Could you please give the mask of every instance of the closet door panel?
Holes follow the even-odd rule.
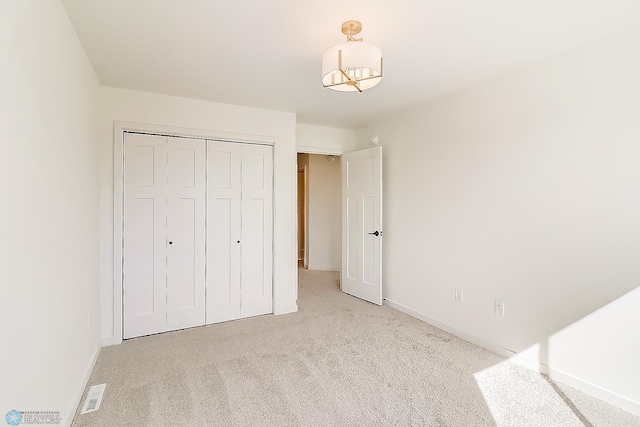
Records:
[[[166,203],[165,199],[166,185],[165,174],[166,154],[166,137],[160,136],[126,133],[124,143],[124,262],[123,268],[124,308],[124,338],[130,338],[164,331],[166,326]]]
[[[273,246],[272,242],[273,218],[272,208],[273,186],[273,148],[270,146],[242,144],[242,279],[241,293],[242,297],[241,317],[246,317],[272,313],[272,266]]]
[[[170,137],[167,140],[168,153],[167,160],[167,331],[202,325],[205,321],[205,140]]]
[[[206,323],[211,324],[240,318],[241,310],[240,276],[241,272],[241,187],[241,144],[215,141],[207,141],[207,266]]]

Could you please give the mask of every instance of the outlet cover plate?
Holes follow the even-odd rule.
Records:
[[[495,314],[502,316],[506,315],[505,314],[505,305],[504,301],[500,300],[495,300],[495,304],[494,308]]]

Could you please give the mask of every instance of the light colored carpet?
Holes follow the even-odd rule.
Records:
[[[75,416],[73,426],[458,426],[640,426],[640,418],[565,386],[556,384],[501,357],[388,307],[378,307],[339,292],[337,273],[315,272],[300,269],[299,313],[279,316],[266,316],[129,340],[121,345],[103,348],[88,385],[108,383],[100,411]]]

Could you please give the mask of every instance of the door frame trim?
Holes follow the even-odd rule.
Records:
[[[123,260],[124,252],[123,247],[124,229],[124,136],[125,132],[145,133],[164,136],[205,139],[232,142],[265,145],[272,145],[275,154],[277,138],[268,136],[236,133],[202,129],[193,129],[180,127],[123,121],[114,121],[113,136],[114,158],[113,193],[114,191],[113,206],[113,298],[113,345],[121,344],[123,340],[124,311],[123,298]]]

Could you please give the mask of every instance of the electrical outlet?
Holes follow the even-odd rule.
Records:
[[[461,303],[463,302],[463,290],[461,289],[455,289],[454,300]]]
[[[505,305],[504,301],[500,300],[495,300],[495,307],[494,305],[495,310],[495,314],[503,316],[505,315]]]

